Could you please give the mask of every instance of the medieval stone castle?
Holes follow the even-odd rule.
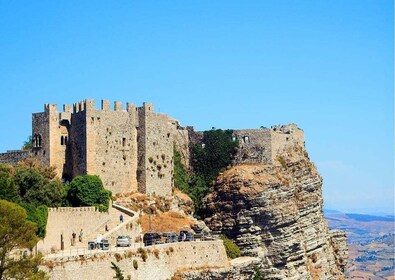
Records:
[[[28,157],[36,159],[44,164],[56,167],[59,177],[68,182],[77,175],[92,174],[99,175],[103,182],[104,186],[115,194],[137,191],[144,193],[154,193],[161,196],[170,195],[173,185],[173,151],[174,147],[180,151],[185,165],[190,166],[190,153],[192,146],[198,144],[202,145],[203,133],[195,131],[192,127],[181,127],[178,121],[165,114],[155,113],[152,103],[144,103],[142,107],[137,107],[131,103],[126,103],[126,109],[121,102],[115,102],[111,109],[110,102],[103,100],[100,109],[96,109],[94,100],[86,100],[70,105],[64,105],[62,111],[58,111],[57,105],[49,104],[44,105],[44,112],[32,114],[32,133],[33,147],[31,151],[9,151],[0,155],[0,163],[9,163],[14,164],[18,161]],[[283,126],[275,126],[268,128],[237,130],[233,130],[233,140],[238,140],[240,144],[234,163],[272,163],[279,152],[286,147],[298,143],[304,146],[304,133],[294,124]]]

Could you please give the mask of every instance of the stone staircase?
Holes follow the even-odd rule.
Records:
[[[75,246],[72,247],[77,248],[87,248],[88,241],[92,241],[96,242],[97,236],[100,235],[102,236],[102,239],[107,239],[112,236],[118,231],[124,227],[129,223],[133,221],[137,220],[138,216],[137,214],[130,210],[114,204],[109,208],[109,214],[110,218],[108,222],[99,227],[96,231],[84,236],[82,242],[77,241]],[[123,222],[120,221],[120,217],[121,213],[123,216]],[[107,224],[108,231],[106,231],[105,227]],[[78,241],[78,236],[77,239]],[[111,244],[114,245],[116,244]]]

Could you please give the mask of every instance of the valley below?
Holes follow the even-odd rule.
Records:
[[[394,263],[395,259],[394,252],[395,245],[394,244],[394,216],[377,216],[358,214],[351,214],[328,210],[329,211],[325,211],[325,216],[331,229],[339,229],[347,232],[347,243],[349,247],[349,260],[346,275],[348,279],[369,279],[373,280],[384,279],[395,279],[395,274]]]

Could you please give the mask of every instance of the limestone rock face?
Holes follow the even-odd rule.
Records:
[[[321,190],[322,184],[322,179],[302,146],[293,146],[281,151],[275,162],[266,165],[258,164],[250,165],[246,164],[233,167],[219,176],[215,185],[205,198],[204,204],[207,215],[205,222],[213,232],[225,234],[236,242],[244,256],[257,257],[261,259],[260,267],[266,279],[344,279],[344,271],[347,261],[347,246],[345,242],[345,233],[338,231],[330,231],[324,218],[322,208],[323,202]]]

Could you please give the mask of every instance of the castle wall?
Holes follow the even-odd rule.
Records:
[[[111,266],[112,261],[123,271],[123,275],[128,279],[135,279],[139,280],[152,279],[162,280],[169,279],[178,271],[182,271],[202,268],[206,269],[213,268],[229,268],[230,266],[222,241],[198,241],[196,242],[183,242],[145,247],[144,250],[149,250],[147,260],[143,261],[136,249],[116,252],[106,252],[89,255],[51,259],[48,258],[44,259],[44,266],[39,267],[48,272],[50,279],[56,280],[59,279],[65,280],[74,279],[89,280],[91,279],[102,280],[112,279],[115,273]],[[133,260],[137,261],[137,270],[133,266]],[[158,257],[155,256],[154,249],[158,251]],[[119,261],[116,260],[115,254],[118,254]]]
[[[19,162],[31,156],[31,155],[30,151],[26,150],[11,150],[4,153],[0,153],[0,164],[6,164],[15,165]]]
[[[273,126],[271,130],[271,151],[272,149],[271,157],[272,163],[276,159],[277,155],[281,153],[286,147],[290,147],[296,145],[296,144],[304,147],[304,131],[298,128],[296,124],[288,124],[290,125]]]
[[[100,227],[101,227],[110,220],[110,215],[106,212],[100,212],[93,207],[80,207],[76,208],[68,207],[61,207],[57,208],[48,208],[48,219],[46,229],[46,235],[44,239],[37,244],[38,251],[47,252],[54,248],[58,250],[61,249],[61,236],[63,233],[64,246],[65,250],[71,246],[71,238],[74,231],[77,235],[77,243],[78,241],[78,234],[82,228],[85,237],[92,233]]]
[[[75,176],[87,174],[87,155],[86,122],[86,111],[78,111],[78,106],[74,105],[74,112],[71,116],[71,125],[69,131],[68,149],[70,149],[67,159],[67,167],[64,171],[70,178],[74,178]]]
[[[32,156],[43,164],[46,165],[50,165],[50,159],[49,152],[50,154],[49,131],[49,119],[48,108],[45,104],[44,112],[40,113],[36,113],[32,115],[32,135],[33,141]]]
[[[87,174],[98,174],[103,182],[105,188],[111,190],[113,194],[137,191],[137,147],[136,110],[133,104],[128,104],[127,110],[123,110],[120,102],[114,103],[114,111],[109,110],[108,101],[103,101],[102,106],[102,110],[95,110],[92,100],[87,105],[86,111],[87,163]]]
[[[270,129],[246,129],[244,130],[234,130],[233,133],[234,140],[239,141],[239,146],[237,151],[233,162],[234,164],[253,163],[271,163],[271,134]]]
[[[152,104],[144,102],[143,107],[139,108],[139,138],[138,142],[139,148],[139,165],[141,168],[141,174],[139,177],[139,191],[145,193],[154,193],[160,196],[164,196],[170,194],[172,189],[173,157],[173,151],[175,135],[175,130],[173,126],[172,121],[167,115],[154,113]]]

